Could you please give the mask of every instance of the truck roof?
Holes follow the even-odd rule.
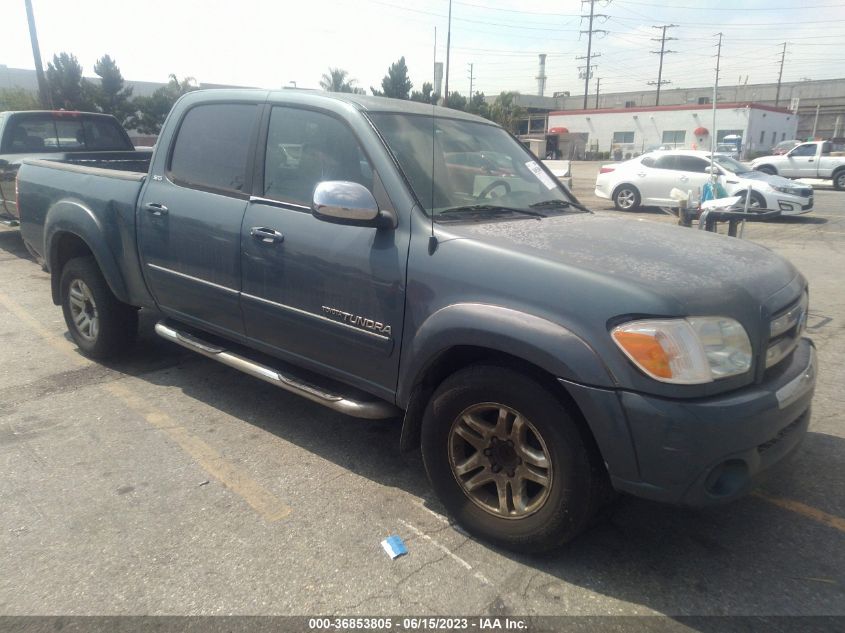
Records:
[[[244,89],[218,89],[198,90],[187,93],[184,98],[199,98],[203,100],[218,99],[241,99],[246,98],[257,101],[267,100],[280,102],[287,101],[292,103],[313,104],[320,101],[326,101],[347,103],[360,111],[398,113],[434,116],[478,122],[493,125],[497,125],[486,119],[459,110],[407,100],[349,93],[338,93],[315,90],[289,88],[278,90]]]
[[[113,117],[109,114],[92,112],[61,110],[25,110],[23,111],[4,111],[0,112],[0,116],[15,115],[52,115],[58,118],[67,117],[76,117],[80,116],[93,117]]]

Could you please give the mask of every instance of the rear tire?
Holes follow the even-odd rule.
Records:
[[[445,380],[436,390],[427,406],[422,423],[421,438],[423,460],[432,487],[450,514],[472,534],[503,547],[520,552],[538,552],[555,548],[571,540],[585,528],[608,497],[609,486],[606,473],[590,442],[583,437],[574,416],[556,396],[533,380],[518,372],[498,366],[475,365],[460,370]]]
[[[638,209],[641,203],[641,197],[639,192],[635,186],[627,185],[620,185],[614,192],[613,197],[613,201],[616,209],[623,211],[634,211]]]
[[[62,310],[69,332],[84,356],[97,359],[104,359],[119,355],[133,344],[137,335],[138,315],[135,308],[119,301],[111,291],[93,257],[82,257],[69,260],[62,270],[60,284]]]

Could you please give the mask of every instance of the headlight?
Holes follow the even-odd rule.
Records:
[[[722,317],[691,317],[686,319],[632,321],[616,327],[610,332],[613,340],[626,356],[641,370],[658,381],[679,384],[700,384],[746,372],[751,368],[752,352],[750,341],[742,325],[733,319]]]
[[[778,192],[784,193],[786,194],[797,195],[794,187],[788,186],[783,186],[769,185],[772,189]]]

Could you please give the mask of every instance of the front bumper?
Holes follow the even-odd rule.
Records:
[[[767,206],[772,209],[780,210],[782,216],[803,214],[813,209],[814,202],[814,197],[811,195],[807,197],[794,196],[788,194],[776,193],[773,200],[769,200]]]
[[[763,475],[794,452],[806,434],[810,417],[810,406],[816,381],[817,365],[815,350],[810,339],[802,339],[785,367],[779,368],[771,379],[725,395],[692,400],[672,400],[626,391],[608,391],[566,384],[588,421],[607,465],[614,487],[618,490],[649,499],[692,506],[703,506],[732,500],[748,492]],[[620,422],[609,422],[599,416],[624,416],[628,433],[620,433]],[[618,408],[610,402],[609,393],[616,397]],[[604,430],[616,427],[612,435]]]

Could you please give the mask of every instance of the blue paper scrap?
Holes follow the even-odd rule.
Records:
[[[383,548],[393,560],[408,553],[407,549],[401,538],[397,535],[392,535],[382,541],[381,544]]]

